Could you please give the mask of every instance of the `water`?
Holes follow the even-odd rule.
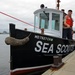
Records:
[[[9,46],[5,44],[5,38],[10,35],[4,34],[0,34],[0,75],[11,75],[9,74],[10,72],[10,48],[9,50],[10,47]]]
[[[0,34],[0,75],[10,75],[10,46],[5,44],[5,38],[10,35],[6,34]],[[75,40],[75,33],[73,37]]]

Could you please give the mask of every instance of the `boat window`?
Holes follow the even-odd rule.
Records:
[[[40,19],[39,28],[41,28],[48,29],[49,23],[49,13],[41,13],[40,15]]]
[[[34,25],[37,26],[38,24],[38,16],[36,15],[34,19]]]
[[[52,29],[54,30],[58,30],[59,32],[60,22],[60,14],[52,13]]]

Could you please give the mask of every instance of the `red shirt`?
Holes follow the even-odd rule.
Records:
[[[66,18],[66,23],[71,26],[70,27],[74,26],[73,25],[73,19],[67,15]]]

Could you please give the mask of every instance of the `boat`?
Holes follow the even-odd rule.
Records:
[[[10,37],[7,37],[5,41],[6,43],[10,45],[10,75],[29,75],[27,74],[33,75],[30,73],[34,72],[39,71],[41,70],[50,68],[54,61],[53,56],[63,55],[62,56],[62,58],[69,54],[70,53],[74,51],[75,47],[75,42],[74,40],[66,39],[62,38],[62,34],[63,22],[63,12],[59,10],[43,7],[42,8],[35,11],[34,14],[34,32],[32,31],[27,31],[27,29],[24,30],[18,29],[14,26],[16,25],[12,23],[9,24],[10,33]]]

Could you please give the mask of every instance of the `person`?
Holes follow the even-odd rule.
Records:
[[[61,9],[61,10],[63,13],[63,20],[64,18],[67,14],[66,14],[64,9]]]
[[[72,33],[73,29],[72,31],[73,21],[72,14],[72,10],[68,10],[68,14],[65,16],[64,20],[63,33],[63,38],[67,39],[65,38],[69,39],[72,39]]]

